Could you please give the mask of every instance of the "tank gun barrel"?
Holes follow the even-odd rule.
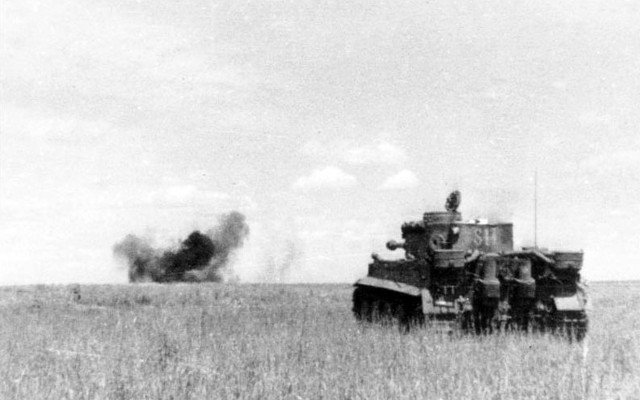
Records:
[[[390,250],[393,251],[399,248],[405,248],[405,244],[404,242],[400,242],[393,240],[391,240],[386,243],[386,247]]]

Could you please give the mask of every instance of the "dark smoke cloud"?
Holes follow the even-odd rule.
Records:
[[[217,226],[204,233],[193,231],[176,249],[155,249],[146,240],[131,234],[113,246],[113,252],[115,256],[126,260],[129,270],[129,282],[193,282],[210,281],[217,282],[222,280],[222,272],[228,268],[234,253],[242,244],[250,231],[243,214],[235,211],[221,216]]]

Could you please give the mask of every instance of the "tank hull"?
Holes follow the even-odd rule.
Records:
[[[534,300],[518,304],[494,298],[484,298],[480,296],[460,297],[453,301],[435,300],[431,291],[427,289],[388,280],[367,277],[355,282],[353,296],[353,313],[358,321],[366,323],[376,323],[386,325],[396,325],[404,332],[416,327],[429,326],[440,332],[450,333],[479,334],[510,331],[521,331],[533,333],[549,333],[564,336],[581,341],[588,332],[588,322],[587,307],[574,297],[546,299],[553,305],[544,305],[542,300]],[[563,307],[559,309],[554,305],[569,302],[578,305],[570,309]]]
[[[509,330],[560,334],[579,340],[585,337],[588,329],[588,297],[580,279],[583,254],[575,251],[550,252],[538,248],[513,250],[513,228],[511,223],[489,223],[479,220],[463,222],[460,214],[448,205],[447,212],[427,212],[421,221],[403,223],[401,230],[404,242],[389,241],[386,247],[391,250],[404,249],[407,258],[398,260],[384,260],[374,254],[366,276],[356,282],[353,297],[353,313],[359,321],[370,323],[396,324],[406,331],[414,326],[431,325],[442,331],[480,334]],[[460,194],[456,193],[456,198],[459,205]]]

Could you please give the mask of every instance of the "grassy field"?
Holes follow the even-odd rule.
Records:
[[[591,332],[583,344],[572,344],[554,337],[506,335],[448,338],[424,329],[402,335],[395,328],[357,325],[350,312],[351,287],[347,285],[240,285],[203,284],[115,286],[37,286],[0,288],[0,399],[420,399],[640,399],[640,391],[640,299],[640,283],[592,283]]]

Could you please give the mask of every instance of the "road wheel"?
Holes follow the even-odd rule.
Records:
[[[373,315],[372,304],[367,298],[361,300],[361,306],[360,310],[361,310],[362,321],[368,322],[372,322],[373,320]]]
[[[473,314],[471,311],[463,311],[460,315],[459,325],[462,333],[466,334],[475,332],[474,331]]]
[[[381,323],[384,325],[392,325],[394,316],[394,310],[392,305],[391,302],[387,301],[383,301],[381,304],[380,317]]]
[[[381,308],[382,304],[380,300],[373,300],[371,303],[371,318],[372,322],[377,323],[379,323],[381,319]]]
[[[363,301],[362,296],[362,292],[360,288],[356,288],[354,291],[352,300],[353,302],[353,306],[352,311],[357,320],[359,320],[359,321],[363,319],[362,310],[362,305]]]
[[[403,302],[399,302],[396,306],[395,311],[395,316],[398,323],[399,330],[404,333],[408,332],[410,328],[410,320],[407,314],[406,307]]]

